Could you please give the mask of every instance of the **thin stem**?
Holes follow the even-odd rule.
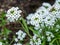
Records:
[[[60,38],[56,38],[49,44],[53,44],[55,40],[56,41],[58,39],[60,39]]]
[[[45,45],[45,41],[43,41],[42,45]]]
[[[22,17],[21,19],[22,23],[19,21],[21,25],[24,30],[28,35],[31,39],[32,37],[29,33],[29,31],[26,23],[24,19]]]
[[[30,38],[32,38],[32,37],[29,33],[29,31],[28,33],[22,24],[21,24],[23,28]]]
[[[58,41],[56,39],[57,45],[59,45]]]
[[[13,43],[15,36],[13,36],[13,40],[11,41],[9,45],[11,45]]]

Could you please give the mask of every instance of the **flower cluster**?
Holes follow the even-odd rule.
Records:
[[[26,36],[26,33],[21,30],[17,31],[19,32],[16,32],[17,37],[14,38],[14,41],[17,42],[12,45],[23,45],[21,43]],[[21,41],[21,42],[20,43],[20,41]]]
[[[52,32],[46,31],[47,41],[51,41],[51,38],[54,38],[54,34],[53,36]]]
[[[13,45],[23,45],[19,43],[15,44]]]
[[[29,14],[26,18],[27,18],[27,23],[28,25],[32,25],[32,26],[36,32],[37,30],[38,32],[37,36],[38,35],[40,35],[41,37],[40,37],[42,40],[43,42],[43,39],[41,38],[45,38],[47,42],[53,41],[51,40],[54,39],[56,35],[55,36],[54,32],[58,32],[60,29],[60,24],[58,23],[60,19],[60,0],[56,0],[56,1],[52,7],[49,3],[43,3],[42,6],[37,9],[35,13],[33,13]],[[30,43],[31,45],[40,45],[42,43],[40,41],[40,44],[38,43],[39,44],[35,44],[36,42],[35,43],[32,41]],[[30,40],[34,40],[36,37],[32,39]],[[35,32],[34,35],[36,34]],[[34,36],[33,35],[33,37],[34,37]],[[37,39],[38,39],[39,38],[37,38]],[[37,40],[36,39],[36,41],[37,41]],[[39,37],[39,36],[38,36],[38,37]]]
[[[19,40],[23,40],[25,37],[26,35],[27,34],[22,31],[20,29],[17,33],[16,31],[17,38],[15,40],[16,42],[19,38]]]
[[[41,7],[38,8],[34,14],[29,14],[27,17],[27,24],[31,24],[32,25],[36,27],[34,28],[38,27],[37,28],[41,26],[39,25],[44,26],[44,25],[47,26],[54,26],[55,22],[56,22],[57,18],[60,18],[60,12],[59,8],[60,10],[59,4],[60,6],[59,2],[60,2],[59,0],[58,1],[57,0],[53,6],[52,6],[48,3],[43,3]]]
[[[8,21],[10,22],[14,22],[18,20],[18,18],[22,15],[20,14],[22,11],[18,9],[20,8],[16,7],[12,7],[12,8],[8,10],[6,16]]]
[[[50,10],[47,9],[44,7],[44,5],[36,10],[36,12],[34,14],[29,14],[29,16],[27,16],[27,23],[32,25],[35,26],[35,27],[40,26],[40,24],[42,24],[42,23],[45,24],[46,26],[51,26],[54,25],[56,19],[56,16],[52,15],[51,12],[49,12]],[[45,3],[44,3],[45,4]]]
[[[4,44],[1,42],[0,42],[0,45]]]
[[[38,37],[36,36],[38,35],[34,34],[33,39],[30,39],[30,45],[40,45],[41,43],[41,39]]]

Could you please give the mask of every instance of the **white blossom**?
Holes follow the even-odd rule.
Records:
[[[45,2],[41,5],[43,6],[48,10],[50,10],[52,6],[48,3],[45,3]]]
[[[13,45],[23,45],[20,43],[16,43]]]
[[[23,40],[25,38],[26,34],[26,33],[20,30],[17,32],[16,31],[17,39]]]
[[[15,42],[18,42],[18,40],[19,39],[15,38]]]
[[[18,9],[20,8],[16,7],[12,7],[12,8],[8,10],[6,16],[8,21],[10,22],[14,22],[18,20],[19,17],[20,19],[21,14],[20,14],[22,11]]]
[[[47,41],[51,41],[51,39],[55,37],[52,32],[48,31],[46,31]]]
[[[41,45],[41,39],[36,36],[38,35],[34,34],[33,39],[30,39],[30,45]]]
[[[0,45],[3,45],[2,41],[1,43],[0,41]]]
[[[51,37],[49,35],[47,38],[48,43],[49,42],[51,41]]]

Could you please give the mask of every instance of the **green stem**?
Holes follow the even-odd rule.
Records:
[[[23,28],[30,38],[32,38],[32,37],[29,33],[29,31],[28,33],[22,24],[21,24]]]
[[[53,39],[53,41],[49,44],[53,44],[55,40],[56,41],[58,39],[60,39],[60,38],[57,38]]]
[[[13,42],[15,38],[15,36],[13,36],[13,40],[11,41],[9,45],[11,45]]]
[[[59,45],[58,41],[56,39],[57,45]]]
[[[25,19],[21,17],[21,20],[19,20],[23,22],[21,23],[20,21],[20,23],[24,30],[28,35],[31,39],[33,37],[29,34],[29,30],[25,20],[23,20]]]
[[[38,35],[38,37],[42,38],[41,37],[36,31],[35,33],[35,30],[33,28],[29,27],[30,30],[34,33]]]
[[[42,45],[45,45],[45,41],[43,41]]]

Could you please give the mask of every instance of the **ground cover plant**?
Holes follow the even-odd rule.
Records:
[[[36,11],[33,13],[28,14],[28,17],[27,15],[25,19],[22,15],[24,15],[22,13],[24,12],[18,7],[12,7],[6,11],[1,12],[0,17],[0,45],[60,45],[60,0],[56,0],[54,4],[51,6],[51,4],[46,2],[43,2],[41,8],[40,6],[37,10],[36,8]],[[15,31],[12,30],[15,29]]]

